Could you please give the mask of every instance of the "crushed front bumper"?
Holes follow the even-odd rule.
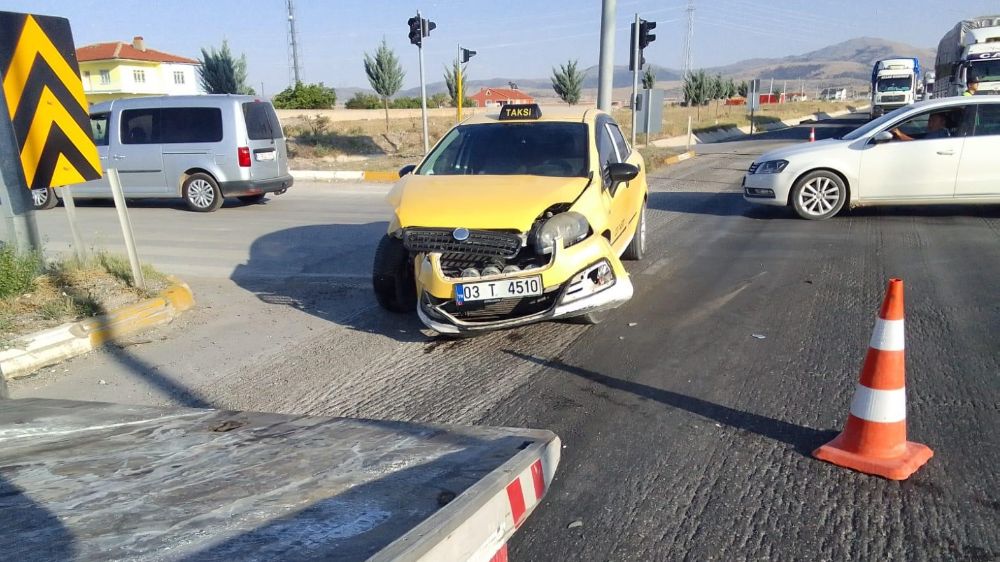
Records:
[[[591,237],[568,248],[560,248],[546,266],[503,275],[471,279],[449,278],[442,273],[438,254],[422,254],[417,256],[415,267],[418,295],[418,316],[426,326],[442,334],[474,333],[509,328],[544,321],[572,317],[619,306],[631,298],[633,289],[628,273],[606,239],[600,236]],[[455,300],[455,285],[470,282],[521,279],[541,275],[543,295],[516,299],[498,299],[459,307]],[[614,279],[595,292],[591,292],[597,285],[586,276],[602,265],[606,263]],[[586,296],[580,296],[582,290]]]

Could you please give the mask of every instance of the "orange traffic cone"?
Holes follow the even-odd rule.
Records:
[[[815,131],[815,127],[812,127],[810,132],[809,141],[810,142],[815,142],[816,140]]]
[[[928,446],[906,441],[906,415],[904,341],[904,313],[903,282],[899,279],[891,279],[869,346],[844,430],[833,440],[814,451],[813,456],[840,466],[894,480],[905,480],[934,455]]]

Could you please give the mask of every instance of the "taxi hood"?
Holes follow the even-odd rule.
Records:
[[[589,184],[591,179],[584,177],[549,177],[529,175],[485,176],[469,175],[408,175],[399,181],[388,195],[386,200],[394,207],[400,227],[427,227],[485,229],[515,229],[522,232],[530,230],[533,222],[549,207],[555,204],[574,202]]]

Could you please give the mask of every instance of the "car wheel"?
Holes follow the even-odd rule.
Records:
[[[643,258],[646,250],[646,203],[644,202],[641,207],[639,214],[638,221],[635,234],[630,243],[626,248],[622,255],[624,260],[638,261]]]
[[[58,203],[58,199],[53,189],[51,188],[38,188],[31,190],[33,208],[36,210],[46,210],[54,208]]]
[[[245,203],[250,204],[254,204],[262,202],[264,199],[266,194],[260,194],[242,196],[238,196],[238,200]]]
[[[217,182],[210,175],[203,173],[196,173],[187,177],[183,184],[182,195],[189,209],[198,212],[213,212],[223,205],[224,199]]]
[[[792,205],[800,217],[811,220],[825,220],[837,214],[844,206],[847,196],[847,190],[844,181],[836,174],[829,171],[819,170],[807,174],[798,180],[792,191]]]
[[[415,281],[413,274],[412,261],[407,250],[400,239],[385,235],[380,241],[375,254],[372,277],[374,293],[379,304],[387,310],[399,313],[411,312],[415,309],[417,300]]]

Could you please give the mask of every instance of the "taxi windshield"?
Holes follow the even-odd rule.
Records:
[[[585,177],[588,172],[588,130],[586,124],[561,122],[511,122],[462,125],[451,130],[429,155],[417,171],[417,175],[532,175],[554,177]]]
[[[877,90],[880,92],[887,92],[910,91],[911,79],[908,77],[901,77],[899,78],[887,78],[879,79],[877,83]]]

